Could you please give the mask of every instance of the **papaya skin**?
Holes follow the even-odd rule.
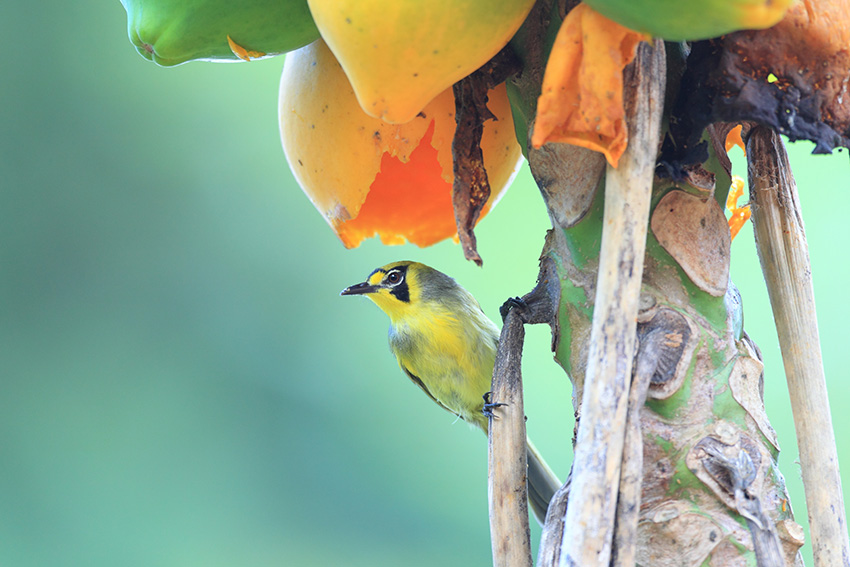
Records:
[[[450,86],[479,68],[503,48],[518,30],[534,4],[534,0],[495,0],[458,3],[454,0],[394,0],[390,2],[371,0],[309,0],[311,11],[324,39],[342,66],[364,111],[371,116],[393,124],[411,121],[423,107]]]
[[[122,0],[128,17],[128,37],[141,56],[163,67],[179,65],[189,61],[244,61],[231,47],[228,37],[247,52],[273,56],[300,48],[318,38],[319,34],[310,14],[306,0],[246,0],[239,2],[228,0]]]
[[[782,19],[793,0],[701,0],[697,2],[683,2],[679,0],[584,0],[586,4],[605,16],[630,29],[672,41],[697,40],[713,38],[742,29],[763,29],[773,26]]]

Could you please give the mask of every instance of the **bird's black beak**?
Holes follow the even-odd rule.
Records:
[[[378,286],[371,285],[367,282],[363,282],[348,287],[342,290],[340,293],[341,296],[350,295],[367,294],[372,293],[378,290]]]

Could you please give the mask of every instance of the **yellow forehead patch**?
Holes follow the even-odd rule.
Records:
[[[375,285],[379,284],[382,280],[386,272],[381,271],[377,271],[368,278],[367,282],[371,285]]]

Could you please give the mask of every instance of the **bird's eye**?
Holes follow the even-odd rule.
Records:
[[[387,283],[393,285],[397,285],[402,282],[403,277],[400,271],[392,271],[387,274],[385,279]]]

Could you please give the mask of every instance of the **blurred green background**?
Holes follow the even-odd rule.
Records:
[[[218,566],[338,565],[483,566],[490,563],[487,515],[485,438],[434,406],[401,375],[387,348],[385,316],[367,300],[339,297],[337,292],[385,262],[403,258],[421,260],[453,275],[476,295],[493,319],[505,298],[530,291],[548,218],[527,171],[478,230],[484,270],[465,262],[457,245],[385,248],[374,242],[346,252],[292,180],[280,148],[276,112],[278,80],[283,58],[226,66],[199,62],[164,70],[140,58],[127,40],[124,10],[119,2],[49,0],[41,5],[5,1],[0,8],[0,29],[6,48],[0,70],[0,566]],[[810,157],[810,144],[790,147],[807,223],[826,367],[845,486],[850,486],[848,365],[843,360],[850,311],[846,297],[850,237],[847,153]],[[793,427],[776,336],[749,226],[733,243],[733,277],[744,297],[747,330],[765,352],[767,408],[784,448],[780,460],[800,523],[806,520]],[[548,352],[548,329],[532,328],[524,362],[530,435],[562,476],[569,469],[572,414],[569,385]]]

